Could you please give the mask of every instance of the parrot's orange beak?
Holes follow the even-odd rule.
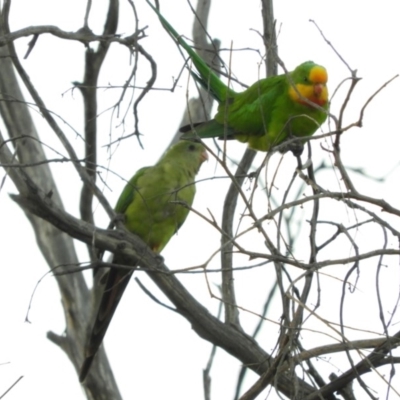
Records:
[[[314,85],[314,94],[316,97],[320,97],[323,91],[325,85],[321,83],[319,83]]]
[[[204,149],[200,156],[201,162],[208,161],[209,157],[207,151]]]

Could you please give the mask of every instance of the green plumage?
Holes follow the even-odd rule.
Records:
[[[202,144],[188,141],[181,141],[169,149],[156,165],[142,168],[128,182],[118,200],[115,211],[125,216],[125,225],[129,231],[139,236],[153,251],[160,253],[170,239],[174,235],[184,222],[190,210],[184,205],[191,206],[195,195],[195,177],[202,163],[207,157],[207,153]],[[85,349],[85,360],[80,371],[80,381],[84,380],[89,370],[95,355],[102,342],[115,311],[132,274],[134,269],[111,268],[105,277],[101,280],[105,285],[91,333]],[[116,255],[112,264],[125,265],[123,257]]]
[[[115,208],[115,212],[125,214],[125,224],[128,230],[138,235],[156,252],[161,252],[171,237],[176,232],[186,219],[189,210],[177,202],[182,202],[191,205],[195,194],[194,178],[204,158],[205,149],[201,144],[186,141],[177,144],[169,150],[161,160],[154,166],[140,169],[124,188]]]
[[[325,68],[309,61],[303,63],[290,73],[264,79],[257,81],[245,91],[238,93],[227,87],[200,57],[184,40],[152,4],[146,0],[157,14],[165,29],[189,55],[198,73],[191,72],[193,76],[200,85],[210,92],[219,104],[217,113],[212,120],[181,128],[185,138],[196,136],[203,138],[215,138],[236,139],[241,142],[246,142],[251,148],[261,151],[269,151],[272,147],[281,143],[290,136],[305,137],[313,134],[327,118],[328,100],[328,92],[326,87],[327,75]]]

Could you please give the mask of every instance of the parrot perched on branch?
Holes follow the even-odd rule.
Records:
[[[152,167],[145,167],[138,170],[125,187],[116,204],[115,211],[124,215],[126,228],[131,232],[137,235],[156,253],[160,253],[171,238],[183,224],[188,214],[195,195],[195,177],[204,161],[208,159],[208,154],[202,144],[189,141],[180,141],[168,150],[162,158]],[[80,382],[85,379],[95,356],[102,342],[117,306],[132,275],[134,268],[130,269],[113,267],[109,269],[106,276],[101,280],[105,285],[91,333],[85,347],[85,359],[80,372]],[[125,264],[122,256],[114,255],[113,264],[121,265]]]
[[[217,113],[212,120],[183,127],[180,130],[185,133],[183,138],[195,137],[210,138],[235,139],[248,145],[252,149],[260,151],[267,151],[291,137],[304,137],[311,136],[327,118],[328,102],[328,92],[326,84],[328,79],[327,72],[325,68],[310,61],[305,62],[296,67],[292,72],[259,80],[244,91],[239,93],[234,91],[224,84],[203,60],[186,42],[151,3],[145,0],[157,14],[163,26],[171,36],[189,55],[198,73],[191,71],[192,75],[197,82],[210,93],[219,104]]]

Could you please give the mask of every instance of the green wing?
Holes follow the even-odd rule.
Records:
[[[283,94],[284,97],[287,90],[286,77],[282,75],[260,80],[255,83],[245,91],[238,93],[226,103],[221,103],[213,120],[194,125],[188,132],[183,135],[183,138],[189,138],[197,135],[202,138],[236,139],[242,142],[248,142],[250,137],[258,137],[263,136],[268,129],[272,119],[274,119],[279,99]]]
[[[135,175],[131,178],[124,188],[119,198],[115,207],[115,212],[121,214],[125,212],[129,205],[134,199],[135,192],[137,189],[138,180],[144,175],[146,171],[152,167],[143,167],[137,171]]]
[[[285,76],[280,75],[258,81],[241,93],[237,93],[235,97],[228,105],[222,104],[218,107],[218,111],[214,118],[218,122],[222,125],[226,123],[233,131],[236,134],[263,135],[272,117],[279,96],[284,95],[287,89]]]

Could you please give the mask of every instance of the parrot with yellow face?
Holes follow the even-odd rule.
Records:
[[[208,138],[235,139],[248,145],[252,149],[260,151],[267,151],[291,137],[305,137],[313,135],[326,119],[328,107],[327,71],[324,67],[311,61],[304,62],[295,68],[292,72],[259,80],[242,92],[236,92],[227,86],[210,68],[204,61],[186,42],[151,3],[146,0],[158,16],[163,26],[172,37],[189,55],[198,73],[191,71],[192,75],[197,82],[212,95],[218,103],[218,111],[212,120],[193,124],[181,128],[185,138],[195,137]]]

